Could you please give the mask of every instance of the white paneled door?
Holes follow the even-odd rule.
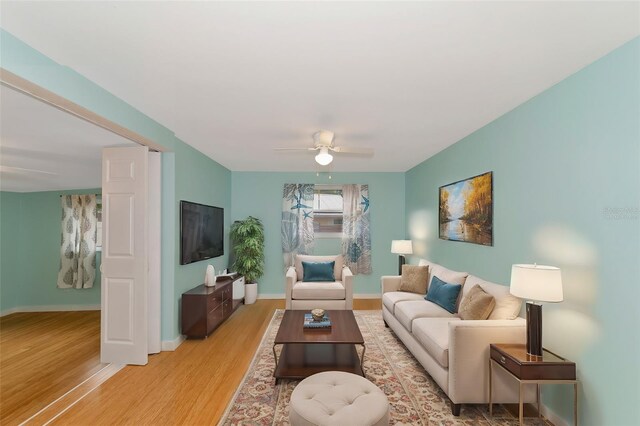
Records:
[[[148,347],[148,204],[149,181],[148,166],[148,147],[107,148],[103,149],[102,185],[102,202],[103,238],[101,294],[101,362],[107,363],[143,365],[147,363]]]

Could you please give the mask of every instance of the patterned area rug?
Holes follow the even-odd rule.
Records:
[[[463,405],[460,416],[452,416],[448,398],[390,329],[384,327],[381,311],[353,311],[365,341],[366,351],[364,366],[366,377],[384,391],[389,400],[391,408],[391,425],[517,425],[519,420],[499,404],[494,406],[494,415],[490,419],[487,404]],[[278,309],[274,315],[249,369],[219,424],[224,425],[289,425],[288,408],[290,396],[298,381],[281,380],[277,386],[272,375],[275,367],[272,346],[284,312]],[[525,425],[551,425],[545,420],[534,418],[525,418]]]

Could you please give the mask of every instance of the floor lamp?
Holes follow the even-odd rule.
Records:
[[[398,274],[402,276],[402,267],[406,262],[405,255],[413,253],[412,246],[412,240],[392,240],[391,252],[399,255],[399,270]]]
[[[542,305],[534,302],[561,302],[563,298],[561,272],[559,268],[551,266],[523,264],[517,264],[512,266],[510,289],[510,293],[515,296],[526,300],[526,318],[527,326],[526,333],[527,337],[526,344],[527,354],[535,356],[542,356]]]

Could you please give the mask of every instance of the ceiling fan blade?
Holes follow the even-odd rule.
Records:
[[[369,156],[374,154],[374,150],[370,148],[360,147],[352,147],[339,146],[335,147],[328,148],[336,153],[346,154],[369,155]]]
[[[332,146],[335,135],[333,132],[326,130],[321,130],[313,134],[313,138],[316,146]]]
[[[34,173],[50,175],[58,175],[58,173],[26,168],[8,166],[0,165],[0,171],[2,171],[12,173]]]
[[[314,151],[318,149],[320,148],[318,148],[312,147],[314,148],[304,148],[296,147],[286,148],[282,147],[284,148],[273,148],[274,151]]]

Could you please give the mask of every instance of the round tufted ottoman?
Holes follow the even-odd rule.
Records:
[[[360,376],[344,372],[332,371],[319,373],[311,376],[300,382],[293,391],[290,399],[289,416],[291,424],[295,426],[326,425],[355,425],[359,426],[370,425],[389,425],[389,406],[387,398],[383,391],[368,380]]]

